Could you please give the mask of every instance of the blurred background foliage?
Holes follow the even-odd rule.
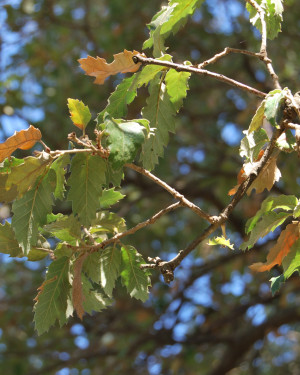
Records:
[[[263,261],[278,232],[264,239],[250,252],[242,253],[237,249],[243,238],[245,221],[256,212],[266,194],[246,197],[236,209],[226,229],[230,240],[236,244],[235,251],[201,244],[182,264],[175,273],[176,279],[171,285],[164,285],[157,272],[153,272],[150,300],[145,304],[129,299],[120,285],[115,296],[117,301],[110,309],[92,316],[85,316],[82,322],[75,316],[65,327],[56,328],[38,338],[33,329],[32,314],[33,299],[42,280],[47,262],[12,261],[6,257],[1,257],[0,290],[0,367],[3,374],[23,375],[54,374],[64,375],[133,374],[206,374],[210,375],[299,374],[300,362],[300,336],[299,331],[300,311],[299,276],[293,276],[273,299],[270,293],[268,280],[278,271],[253,275],[247,267],[255,261]],[[1,0],[0,5],[0,53],[1,81],[0,112],[0,141],[31,124],[40,128],[45,142],[53,149],[67,148],[67,133],[73,130],[66,103],[69,97],[83,100],[95,117],[105,106],[109,95],[123,77],[116,76],[97,87],[80,69],[77,60],[82,57],[98,55],[112,61],[112,55],[127,49],[140,51],[147,36],[146,25],[162,5],[162,1],[118,0]],[[257,98],[208,77],[191,77],[189,95],[177,119],[177,133],[172,137],[164,158],[154,172],[211,214],[217,214],[229,201],[228,190],[236,184],[236,177],[242,163],[238,154],[239,142],[259,102]],[[179,33],[166,40],[175,62],[187,60],[198,63],[221,51],[227,46],[259,51],[259,33],[251,27],[242,0],[211,0],[205,2]],[[206,225],[197,215],[183,208],[162,218],[154,225],[137,233],[128,239],[142,255],[169,259],[195,238]],[[300,9],[295,0],[286,0],[282,34],[268,45],[269,54],[283,87],[287,86],[294,92],[299,90],[299,65]],[[150,181],[128,170],[121,189],[127,196],[116,209],[117,214],[125,217],[129,228],[171,203],[171,197]],[[262,63],[247,56],[230,55],[209,68],[266,92],[272,90],[272,83]],[[293,154],[280,156],[279,164],[283,177],[273,189],[274,194],[297,194],[300,179],[297,156]],[[143,88],[130,108],[128,118],[137,118],[148,92]],[[10,216],[10,207],[1,206],[0,221]],[[69,207],[58,207],[56,211],[68,211]]]

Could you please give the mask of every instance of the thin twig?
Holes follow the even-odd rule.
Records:
[[[135,63],[141,63],[145,65],[156,65],[163,66],[174,69],[178,71],[185,71],[201,75],[209,76],[233,86],[240,88],[242,90],[255,95],[262,98],[265,98],[266,94],[256,89],[239,82],[221,74],[198,68],[191,66],[180,64],[175,63],[167,61],[162,61],[151,58],[148,58],[141,55],[136,55],[132,58]]]
[[[183,205],[189,208],[193,211],[199,216],[208,221],[212,223],[215,221],[215,217],[209,215],[196,205],[190,201],[177,191],[166,183],[153,174],[147,170],[134,164],[125,164],[126,167],[130,168],[147,177],[162,187],[172,195],[175,199],[179,200],[182,204]]]
[[[243,54],[261,59],[262,60],[264,60],[264,57],[260,54],[262,53],[257,53],[246,50],[239,49],[228,47],[226,47],[223,51],[215,55],[211,58],[197,65],[198,69],[202,69],[208,65],[211,64],[215,63],[222,58],[231,53],[236,53]]]
[[[174,258],[169,261],[162,261],[156,258],[155,263],[142,265],[142,268],[159,268],[166,282],[168,283],[174,279],[174,270],[191,251],[195,249],[198,245],[218,228],[228,220],[230,214],[245,194],[250,186],[262,170],[268,161],[276,145],[276,142],[280,135],[283,133],[284,129],[276,129],[274,132],[270,142],[256,168],[240,186],[230,202],[223,210],[217,218],[215,222],[208,227],[194,240],[183,250],[180,250],[178,254]]]
[[[267,29],[265,20],[264,15],[265,17],[265,13],[262,7],[254,0],[245,0],[256,9],[260,18],[262,31],[262,38],[260,52],[262,55],[266,55],[267,53]]]
[[[183,206],[182,202],[177,202],[173,204],[160,211],[145,221],[140,223],[128,230],[124,232],[116,234],[116,235],[111,238],[107,239],[96,245],[90,247],[92,251],[93,252],[98,251],[96,250],[102,249],[112,243],[114,243],[118,241],[122,238],[129,235],[133,234],[139,230],[147,226],[156,222],[159,218],[173,210],[178,208],[179,207]],[[87,249],[86,247],[85,250]]]
[[[277,89],[281,89],[278,76],[276,74],[272,65],[272,61],[268,58],[267,51],[267,27],[265,19],[265,12],[263,8],[254,0],[246,0],[246,2],[247,2],[256,9],[260,18],[261,23],[262,37],[260,52],[261,56],[263,57],[262,59],[265,63],[268,70],[273,81],[274,87]]]

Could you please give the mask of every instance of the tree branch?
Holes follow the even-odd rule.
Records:
[[[266,94],[256,89],[239,82],[221,74],[198,68],[191,66],[181,64],[177,64],[172,62],[166,61],[162,61],[151,58],[148,58],[141,55],[134,55],[133,58],[134,63],[141,63],[145,65],[157,65],[164,66],[168,68],[172,68],[178,71],[184,71],[207,76],[212,77],[218,80],[239,88],[242,90],[255,95],[262,98],[265,98]]]

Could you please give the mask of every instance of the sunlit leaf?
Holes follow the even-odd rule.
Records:
[[[281,233],[276,244],[270,251],[267,257],[266,263],[256,263],[250,266],[251,270],[258,272],[268,271],[276,265],[281,265],[283,258],[285,258],[290,251],[295,242],[299,239],[300,235],[299,227],[299,223],[293,223],[288,225]]]
[[[74,125],[80,129],[83,130],[85,129],[91,118],[91,114],[89,109],[83,102],[76,99],[74,99],[68,98],[68,106],[70,113],[70,117]]]
[[[118,120],[111,118],[108,113],[105,117],[105,128],[108,135],[108,140],[109,148],[110,152],[108,160],[112,163],[112,167],[117,170],[121,168],[126,163],[132,162],[134,159],[138,150],[145,140],[145,128],[138,123],[133,120],[131,121],[126,121]]]
[[[78,60],[82,69],[90,76],[96,77],[94,83],[99,84],[103,84],[106,78],[112,75],[119,73],[136,72],[139,68],[141,64],[139,63],[135,64],[132,59],[133,56],[141,54],[139,52],[135,51],[132,52],[125,49],[124,52],[119,53],[114,55],[114,60],[111,64],[107,63],[105,59],[98,57],[96,58],[89,56],[86,58],[82,58]]]
[[[281,26],[283,9],[282,0],[256,0],[257,3],[263,8],[264,12],[264,18],[266,23],[267,29],[267,37],[270,39],[274,39],[278,34],[281,30]],[[246,7],[250,15],[250,21],[261,33],[262,29],[261,21],[257,11],[251,4],[247,2]]]
[[[133,246],[122,246],[121,250],[122,258],[122,266],[121,277],[122,283],[126,288],[131,297],[142,300],[144,303],[148,298],[148,289],[150,285],[150,279],[148,275],[148,272],[140,269],[140,265],[145,263],[142,257],[136,250]]]
[[[209,239],[208,245],[211,246],[218,246],[227,247],[233,250],[234,250],[234,246],[230,243],[230,240],[225,238],[226,237],[220,236],[222,237],[216,237]]]
[[[17,131],[3,143],[0,144],[0,163],[6,158],[10,156],[16,149],[28,150],[34,146],[36,142],[40,141],[42,137],[40,130],[30,125],[30,127],[26,130]]]

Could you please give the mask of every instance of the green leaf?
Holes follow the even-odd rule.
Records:
[[[110,188],[112,189],[104,189],[100,198],[100,205],[102,209],[106,209],[117,203],[126,196],[119,191],[115,191],[115,188]]]
[[[17,198],[18,194],[17,185],[13,185],[7,190],[6,185],[7,187],[7,184],[8,174],[4,173],[0,173],[0,202],[3,203],[7,203],[11,202],[15,199]]]
[[[165,84],[161,82],[160,77],[156,77],[151,83],[149,89],[150,96],[148,97],[146,106],[143,110],[143,117],[150,120],[151,132],[142,147],[141,159],[143,163],[144,168],[150,170],[158,163],[158,158],[163,156],[164,148],[169,142],[169,132],[175,132],[175,128],[174,115],[176,114],[176,110],[169,97]]]
[[[158,46],[158,41],[161,46],[165,45],[164,44],[164,40],[168,37],[171,32],[175,35],[178,31],[186,22],[188,16],[193,14],[197,8],[205,1],[203,0],[184,0],[186,1],[170,0],[168,6],[163,8],[153,17],[151,23],[147,26],[150,30],[150,38],[144,42],[143,49],[152,47],[155,42]],[[164,48],[160,47],[160,51]]]
[[[112,163],[112,167],[118,170],[118,169],[122,168],[125,163],[128,163],[133,161],[139,148],[144,142],[145,138],[145,134],[144,132],[145,128],[138,123],[133,120],[131,121],[126,121],[118,120],[111,118],[108,113],[105,117],[106,132],[109,136],[108,139],[109,148],[110,152],[108,160]]]
[[[137,74],[135,74],[130,77],[123,79],[123,81],[117,86],[115,90],[108,99],[108,103],[105,109],[98,114],[97,121],[99,125],[104,122],[104,116],[107,111],[110,115],[115,118],[121,118],[126,117],[127,113],[127,106],[133,101],[136,96],[136,91],[137,87],[136,87],[135,83],[137,79]]]
[[[271,284],[271,290],[273,297],[278,290],[279,292],[279,290],[284,282],[284,280],[285,280],[283,275],[279,275],[279,276],[271,278],[270,280]]]
[[[102,212],[97,213],[96,218],[93,222],[93,227],[90,231],[91,233],[110,232],[113,234],[121,233],[125,231],[126,227],[125,220],[116,214],[112,212],[104,211],[100,211]]]
[[[290,250],[290,251],[287,255],[283,260],[282,263],[284,271],[284,278],[287,279],[297,270],[300,275],[300,239],[298,239],[293,245]]]
[[[64,154],[57,158],[52,164],[50,168],[54,170],[56,174],[56,185],[54,193],[54,197],[57,199],[63,200],[64,196],[65,188],[65,178],[66,168],[69,163],[70,165],[70,158],[69,154]]]
[[[66,257],[71,258],[74,253],[71,248],[70,248],[64,243],[58,243],[54,252],[56,259],[63,258],[61,257]]]
[[[218,246],[227,247],[233,250],[234,250],[234,246],[230,243],[230,240],[225,238],[226,237],[220,236],[222,237],[215,237],[211,239],[209,239],[208,245],[211,246]]]
[[[43,259],[49,255],[49,252],[46,251],[36,247],[32,247],[29,252],[28,255],[28,261],[39,261]]]
[[[298,218],[300,215],[300,202],[299,201],[294,209],[294,210],[293,214],[294,218]]]
[[[291,214],[283,212],[278,213],[271,211],[272,212],[267,212],[255,226],[252,230],[249,239],[243,243],[240,247],[240,249],[244,250],[252,248],[259,238],[263,238],[265,236],[269,233],[272,232],[286,220]]]
[[[74,125],[82,130],[84,130],[89,122],[91,118],[91,114],[89,109],[87,105],[86,107],[83,102],[76,99],[74,99],[68,98],[68,106],[70,113],[70,117]]]
[[[267,29],[267,37],[272,40],[276,37],[281,30],[282,15],[283,11],[282,0],[256,0],[258,4],[262,7],[265,13],[264,18],[266,23]],[[250,21],[261,33],[262,31],[261,21],[257,10],[248,3],[247,2],[246,7],[250,15]]]
[[[8,176],[6,188],[11,190],[12,185],[16,185],[19,193],[18,196],[20,198],[30,189],[31,189],[36,182],[37,178],[41,176],[51,161],[50,159],[44,158],[42,154],[39,158],[33,157],[28,157],[24,158],[24,163],[16,166],[11,169],[11,173]]]
[[[106,161],[106,166],[107,170],[106,174],[107,178],[107,185],[111,184],[116,187],[119,187],[121,184],[121,182],[124,177],[123,168],[122,168],[118,170],[114,169],[111,162]]]
[[[83,275],[82,276],[82,290],[84,299],[83,300],[83,307],[85,311],[86,312],[91,315],[93,311],[98,312],[99,312],[106,308],[112,301],[106,298],[100,293],[94,290],[92,285],[90,281]]]
[[[7,173],[7,174],[11,173],[11,168],[15,167],[16,166],[20,165],[24,163],[24,161],[23,159],[19,159],[12,156],[9,157],[11,158],[7,158],[2,162],[0,164],[0,173]]]
[[[67,312],[67,301],[71,286],[69,282],[69,257],[61,257],[50,264],[46,275],[46,279],[40,287],[36,299],[34,320],[36,329],[39,335],[49,330],[47,329],[54,324],[56,320],[64,320]]]
[[[122,246],[121,250],[122,258],[122,266],[121,277],[122,283],[126,288],[131,297],[142,300],[144,303],[148,298],[148,287],[151,285],[149,275],[148,277],[148,272],[140,269],[140,265],[145,263],[142,257],[133,246]]]
[[[269,93],[265,100],[265,111],[264,111],[266,119],[271,123],[271,125],[278,128],[281,119],[280,118],[281,106],[285,99],[285,92],[284,90],[275,93],[271,95]]]
[[[262,202],[260,210],[258,210],[254,217],[253,217],[247,221],[246,226],[246,233],[248,234],[252,231],[256,224],[264,214],[268,212],[273,211],[276,209],[281,209],[287,211],[293,211],[296,206],[298,202],[298,200],[295,196],[291,195],[282,195],[278,196],[270,196],[267,198]]]
[[[12,227],[15,233],[16,237],[26,256],[31,248],[31,246],[36,244],[38,233],[38,227],[47,223],[47,215],[51,212],[53,201],[52,196],[51,185],[49,182],[48,174],[43,179],[39,181],[33,189],[29,191],[21,198],[15,201],[12,206],[12,210],[14,214],[12,220]]]
[[[252,119],[250,125],[249,124],[248,134],[252,133],[254,131],[258,130],[263,124],[264,115],[265,105],[265,100],[263,100]]]
[[[83,268],[84,271],[91,280],[96,283],[101,285],[106,294],[110,297],[112,296],[112,292],[115,286],[116,281],[120,275],[121,257],[121,252],[119,248],[115,247],[108,247],[100,252],[90,254],[88,258],[85,261]]]
[[[191,73],[187,72],[179,72],[173,69],[171,69],[167,72],[165,80],[167,91],[171,101],[177,113],[181,107],[183,103],[183,99],[185,99],[187,95],[187,90],[189,90],[188,82],[191,75]],[[185,62],[184,65],[191,65],[191,62]]]
[[[72,215],[68,216],[63,216],[58,218],[57,220],[43,226],[42,232],[49,233],[53,236],[58,238],[59,240],[67,242],[71,244],[75,245],[76,241],[81,238],[81,225],[77,218]]]
[[[250,133],[246,131],[244,131],[245,137],[241,140],[240,151],[239,149],[240,155],[241,157],[245,157],[253,163],[257,160],[260,151],[263,147],[269,140],[269,139],[265,130],[260,128],[260,129]]]
[[[106,185],[106,163],[100,156],[96,155],[93,156],[86,153],[78,153],[73,158],[71,164],[71,175],[68,181],[70,188],[67,199],[72,201],[72,206],[73,214],[78,215],[82,225],[89,227],[91,222],[96,216],[96,212],[100,207],[100,203],[99,199],[101,195],[103,185]]]
[[[148,85],[155,77],[160,71],[168,69],[166,67],[157,65],[146,65],[141,71],[136,74],[137,75],[137,79],[136,84],[138,88],[143,86],[144,85]],[[164,61],[172,61],[172,56],[168,54],[164,54],[164,55],[158,58],[157,59],[157,60]]]
[[[165,52],[164,42],[165,38],[163,37],[162,28],[163,24],[168,22],[172,13],[176,6],[176,4],[169,6],[163,6],[161,10],[154,16],[150,24],[147,25],[150,30],[150,38],[143,43],[143,49],[150,48],[154,44],[154,51],[153,53],[154,57],[158,57]]]
[[[12,257],[23,257],[24,255],[15,236],[15,234],[10,224],[6,221],[3,226],[0,223],[0,249],[1,253],[8,254]]]

